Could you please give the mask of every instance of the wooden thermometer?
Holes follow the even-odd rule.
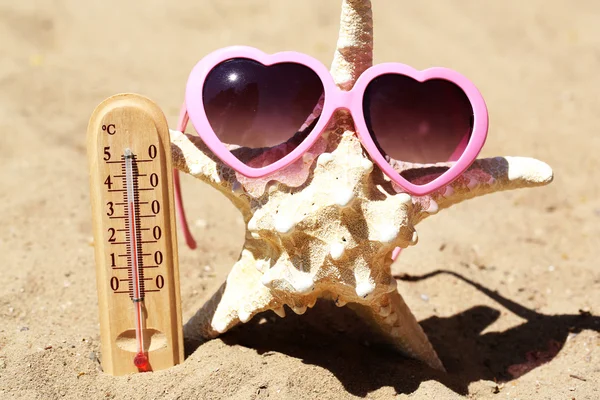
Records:
[[[133,94],[122,94],[108,98],[96,108],[90,120],[87,133],[87,142],[90,173],[97,284],[101,333],[102,365],[105,372],[112,375],[120,375],[164,369],[183,362],[183,345],[179,285],[178,260],[173,194],[171,155],[168,125],[161,110],[147,98]]]

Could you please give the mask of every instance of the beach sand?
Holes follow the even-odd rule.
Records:
[[[600,188],[598,171],[600,167],[600,2],[592,0],[420,1],[374,0],[375,62],[399,61],[420,69],[439,64],[462,72],[480,88],[490,109],[490,132],[482,157],[509,155],[535,157],[552,165],[556,180],[548,187],[494,194],[447,209],[418,226],[420,244],[406,251],[393,266],[394,272],[407,275],[398,288],[428,334],[449,372],[441,374],[371,342],[368,331],[350,310],[322,302],[302,316],[290,315],[283,320],[267,313],[198,348],[179,366],[159,372],[114,378],[101,372],[99,361],[99,331],[85,139],[87,121],[97,103],[117,92],[138,92],[159,103],[174,128],[189,70],[204,54],[226,45],[248,44],[268,52],[291,50],[305,52],[330,65],[337,38],[341,1],[157,1],[2,0],[0,10],[0,399],[346,399],[350,398],[483,399],[600,399]],[[192,252],[179,240],[183,319],[188,320],[221,284],[240,251],[244,226],[236,209],[214,190],[192,178],[184,176],[184,197],[199,247]],[[423,277],[437,270],[453,271]]]

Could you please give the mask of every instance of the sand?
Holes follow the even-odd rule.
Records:
[[[550,163],[557,178],[549,187],[496,194],[464,203],[427,220],[418,227],[420,243],[406,252],[392,268],[400,275],[399,289],[426,330],[449,372],[443,375],[372,343],[368,332],[351,312],[322,302],[304,315],[276,319],[269,313],[193,350],[183,364],[162,372],[114,378],[101,372],[99,361],[99,335],[85,141],[86,124],[93,109],[103,99],[117,92],[139,92],[157,101],[174,127],[189,70],[201,57],[217,47],[244,43],[271,52],[290,49],[309,53],[329,65],[337,37],[340,1],[147,1],[143,2],[54,0],[0,1],[0,344],[0,399],[261,399],[434,398],[600,399],[600,263],[600,189],[599,178],[600,124],[600,3],[594,0],[428,1],[374,1],[375,62],[400,61],[422,69],[435,64],[454,68],[473,80],[483,93],[490,110],[491,131],[482,156],[511,155],[532,156]],[[220,194],[194,179],[183,177],[184,193],[199,248],[193,252],[180,243],[183,314],[186,321],[220,285],[241,248],[244,227],[236,210]]]

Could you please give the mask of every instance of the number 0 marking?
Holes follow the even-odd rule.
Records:
[[[158,289],[162,289],[164,286],[164,277],[162,275],[158,275],[156,278],[156,285]]]
[[[160,211],[160,202],[159,204],[158,200],[154,200],[151,205],[152,212],[155,214],[158,214]]]
[[[150,183],[152,187],[157,187],[158,185],[158,175],[156,173],[152,173],[150,177]]]
[[[112,277],[110,280],[110,284],[111,288],[113,291],[117,291],[119,288],[119,281],[117,277]]]
[[[149,157],[152,159],[156,158],[157,154],[157,149],[155,145],[150,145],[148,151]]]
[[[156,251],[154,255],[154,259],[156,264],[159,265],[161,265],[163,261],[163,255],[161,251]]]

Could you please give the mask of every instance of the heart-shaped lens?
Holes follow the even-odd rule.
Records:
[[[463,90],[452,82],[442,79],[432,79],[422,82],[401,74],[385,74],[373,79],[366,88],[363,100],[363,110],[366,124],[373,139],[381,152],[393,159],[413,163],[428,164],[458,160],[465,150],[473,132],[473,107]]]
[[[302,142],[320,115],[320,107],[317,107],[323,95],[323,85],[316,73],[304,65],[288,62],[267,66],[249,59],[237,58],[222,62],[214,67],[207,76],[204,83],[202,97],[207,118],[214,132],[221,142],[244,147],[264,150],[252,156],[253,162],[243,160],[253,167],[261,167],[277,161],[291,152]]]

